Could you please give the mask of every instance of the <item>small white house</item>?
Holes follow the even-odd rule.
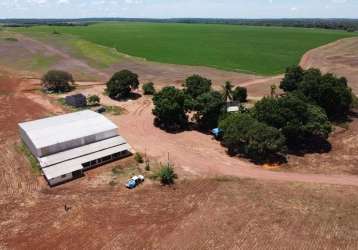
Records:
[[[87,110],[23,123],[19,123],[20,134],[23,141],[39,162],[43,173],[50,186],[55,185],[82,176],[84,170],[127,156],[131,154],[131,148],[124,138],[119,135],[117,126],[104,116],[92,111]]]

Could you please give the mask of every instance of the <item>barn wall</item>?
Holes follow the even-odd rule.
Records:
[[[40,150],[37,149],[30,139],[25,131],[20,127],[19,128],[20,132],[20,136],[22,140],[26,145],[32,154],[37,157],[40,156],[41,153]]]
[[[73,178],[73,174],[72,173],[68,173],[70,174],[66,174],[63,178],[62,176],[58,177],[48,180],[49,184],[52,186],[59,184],[63,182],[65,182],[71,180]]]

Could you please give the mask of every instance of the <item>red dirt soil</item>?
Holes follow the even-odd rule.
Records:
[[[343,76],[347,78],[350,86],[353,90],[355,94],[358,94],[358,37],[342,39],[324,46],[314,49],[306,53],[301,60],[300,65],[305,68],[315,67],[320,69],[324,72],[329,72],[337,74],[339,76]]]

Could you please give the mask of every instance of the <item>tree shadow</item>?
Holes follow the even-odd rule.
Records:
[[[322,154],[330,152],[332,150],[332,146],[330,142],[326,139],[316,136],[318,137],[312,137],[300,143],[289,145],[288,152],[288,154],[290,154],[303,157],[307,154],[313,154],[315,153]]]
[[[138,93],[134,93],[132,92],[126,97],[117,97],[119,98],[113,97],[109,97],[113,100],[119,101],[123,101],[136,100],[142,97],[142,95]]]

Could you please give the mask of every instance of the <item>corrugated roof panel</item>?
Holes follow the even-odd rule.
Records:
[[[42,169],[45,175],[48,180],[79,170],[83,168],[82,165],[84,163],[98,159],[107,156],[127,150],[129,151],[131,149],[129,145],[129,144],[126,143],[121,145],[110,148],[97,152],[77,158],[56,164],[49,167],[46,167]]]
[[[18,124],[27,134],[37,149],[73,140],[91,135],[98,134],[113,130],[117,130],[117,126],[104,116],[95,112],[88,110],[76,112],[58,116],[22,123]]]
[[[111,138],[93,143],[76,148],[44,157],[38,159],[40,163],[41,167],[45,167],[49,166],[75,158],[90,154],[101,150],[110,148],[116,146],[121,145],[126,143],[126,140],[120,136],[116,136]]]

